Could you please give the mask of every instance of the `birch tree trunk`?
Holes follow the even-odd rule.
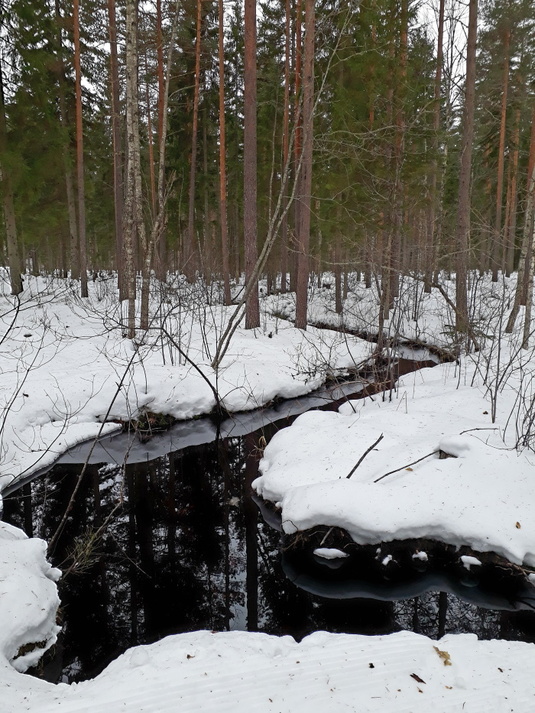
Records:
[[[158,127],[157,131],[158,139],[158,147],[162,146],[162,137],[167,131],[167,114],[166,80],[164,74],[164,62],[163,43],[162,20],[162,0],[157,0],[156,5],[156,27],[157,61],[158,95]],[[161,282],[165,280],[168,267],[167,264],[167,247],[164,226],[163,223],[157,237],[157,241],[154,248],[155,254],[155,271],[158,278]],[[162,156],[158,153],[158,161],[163,161]],[[159,205],[159,199],[157,196],[157,202]]]
[[[126,0],[126,157],[127,167],[125,193],[123,235],[125,268],[126,296],[128,300],[127,331],[127,336],[132,339],[135,335],[135,306],[136,290],[135,247],[138,235],[136,200],[136,176],[137,164],[135,135],[138,130],[138,95],[137,84],[138,78],[137,55],[137,0]]]
[[[218,0],[219,21],[218,30],[219,110],[219,140],[220,196],[220,220],[222,263],[224,294],[224,305],[231,305],[229,250],[228,241],[227,194],[226,159],[226,133],[225,110],[225,83],[224,60],[224,13],[223,0]]]
[[[69,230],[69,243],[71,279],[80,279],[79,258],[79,246],[76,207],[76,201],[74,179],[71,162],[69,126],[65,97],[66,78],[64,64],[62,60],[58,81],[58,103],[60,123],[63,131],[63,159]],[[59,0],[55,0],[55,8],[58,33],[57,38],[60,51],[63,57],[63,44],[62,31],[63,19],[61,13],[61,8]]]
[[[291,39],[291,11],[290,0],[285,0],[285,54],[284,77],[284,98],[282,136],[282,175],[287,175],[286,167],[290,159],[289,153],[290,139],[290,129],[289,125],[290,107],[290,75],[291,59],[290,55]],[[286,213],[287,197],[287,191],[288,187],[287,182],[283,182],[281,188],[283,199],[283,211],[284,215],[281,226],[281,292],[286,293],[288,288],[287,284],[288,280],[288,217]]]
[[[115,244],[116,266],[118,274],[119,300],[126,298],[123,258],[123,170],[121,150],[120,107],[117,43],[116,18],[115,0],[108,0],[108,10],[110,53],[111,114],[113,155],[113,182],[114,204],[115,234]]]

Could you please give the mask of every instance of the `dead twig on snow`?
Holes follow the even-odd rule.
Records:
[[[369,453],[370,451],[374,449],[383,438],[384,436],[382,433],[377,440],[367,449],[347,476],[346,476],[348,480],[351,477],[362,462]]]
[[[390,475],[400,471],[408,468],[440,452],[440,448],[412,462],[394,470],[388,472],[372,482],[376,483]]]

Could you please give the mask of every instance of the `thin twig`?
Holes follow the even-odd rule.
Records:
[[[500,429],[497,427],[479,427],[475,428],[467,429],[463,431],[458,435],[462,435],[469,432],[476,431],[485,431],[490,430],[495,431]]]
[[[371,450],[373,450],[383,438],[384,436],[382,433],[377,440],[366,450],[346,477],[349,479],[353,474]]]
[[[376,483],[380,481],[387,476],[395,473],[412,466],[420,462],[425,459],[430,457],[440,452],[440,449],[438,449],[420,458],[415,461],[396,469],[388,472],[372,482]]]

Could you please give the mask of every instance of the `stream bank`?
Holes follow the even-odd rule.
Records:
[[[47,658],[40,674],[53,681],[92,678],[120,653],[133,645],[154,642],[169,634],[205,629],[217,631],[240,630],[292,635],[297,641],[316,630],[344,633],[383,634],[406,629],[437,638],[446,633],[472,632],[483,638],[502,638],[535,641],[535,619],[532,612],[487,607],[489,601],[477,599],[478,587],[470,588],[471,601],[465,601],[455,592],[441,590],[441,582],[435,579],[431,591],[422,586],[408,598],[395,581],[387,596],[375,597],[370,586],[341,591],[342,572],[322,564],[322,587],[313,591],[309,580],[295,578],[307,561],[307,556],[290,557],[278,532],[264,523],[251,496],[251,483],[258,475],[259,458],[272,437],[313,406],[308,398],[319,399],[318,407],[329,408],[350,395],[335,392],[355,385],[336,384],[322,394],[278,404],[253,414],[241,414],[219,425],[205,419],[176,425],[168,432],[143,443],[133,433],[106,439],[91,454],[77,500],[52,559],[65,573],[59,584],[64,628],[53,658]],[[69,499],[87,454],[82,446],[66,455],[47,475],[35,480],[5,498],[5,519],[32,534],[49,541]]]

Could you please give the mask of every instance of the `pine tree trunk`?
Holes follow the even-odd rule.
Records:
[[[84,159],[83,132],[82,103],[80,32],[79,9],[79,0],[74,0],[73,9],[74,60],[75,74],[76,118],[76,151],[78,206],[78,226],[81,297],[88,297],[87,270],[87,250],[85,204]]]
[[[202,20],[202,0],[197,0],[196,29],[194,94],[193,105],[192,134],[189,185],[188,216],[187,239],[183,250],[184,272],[189,281],[193,281],[195,274],[195,243],[195,207],[196,185],[197,152],[198,138],[198,124],[200,89],[201,30]]]
[[[470,223],[470,196],[472,153],[474,130],[475,96],[475,83],[477,28],[477,0],[469,0],[469,18],[467,48],[465,90],[465,96],[461,150],[461,163],[459,175],[458,201],[456,235],[457,250],[456,263],[456,333],[461,334],[466,334],[468,327],[468,307],[467,284]]]
[[[518,177],[519,147],[520,119],[520,108],[516,107],[512,140],[512,153],[510,161],[510,176],[507,207],[508,218],[505,224],[506,228],[506,246],[504,263],[506,276],[510,276],[514,269],[514,264],[517,216],[518,191],[517,187]]]
[[[532,238],[532,224],[535,211],[535,164],[531,172],[527,196],[523,235],[514,302],[505,330],[506,333],[512,333],[522,300],[526,304],[526,295],[529,288],[529,284],[533,277],[533,272],[531,272],[533,243]]]
[[[441,121],[442,69],[443,61],[443,47],[445,0],[440,0],[439,5],[436,70],[434,84],[434,100],[432,146],[433,158],[431,168],[431,178],[430,201],[426,244],[424,252],[424,292],[431,293],[431,288],[435,266],[435,257],[438,250],[438,236],[440,232],[437,228],[437,213],[440,213],[438,183],[438,166],[439,136]]]
[[[3,199],[3,206],[6,234],[6,241],[8,261],[10,270],[10,280],[11,294],[18,295],[23,291],[22,272],[22,263],[18,241],[12,188],[9,174],[5,167],[0,162],[0,186]],[[0,63],[0,160],[7,148],[7,133],[5,111],[5,100],[3,84],[3,68]]]
[[[408,19],[408,10],[409,0],[401,0],[401,18],[399,49],[399,56],[396,64],[398,68],[394,93],[396,108],[396,115],[395,119],[396,129],[394,155],[394,184],[392,234],[392,242],[390,272],[390,301],[388,306],[391,310],[394,306],[393,299],[399,296],[399,279],[401,263],[403,235],[403,213],[404,195],[401,175],[404,157],[405,131],[405,114],[404,107],[407,75]]]
[[[257,83],[256,56],[256,0],[245,0],[245,14],[244,18],[245,32],[244,93],[244,226],[245,260],[245,278],[247,287],[251,280],[258,256],[257,237]],[[252,288],[246,306],[246,320],[245,325],[248,330],[260,326],[258,290]]]
[[[504,39],[504,63],[502,79],[502,97],[500,117],[500,128],[498,154],[497,181],[496,187],[495,216],[493,235],[492,253],[491,257],[492,261],[492,279],[495,283],[498,278],[498,270],[500,262],[499,258],[500,252],[503,248],[502,239],[502,207],[505,152],[505,139],[507,108],[509,69],[509,59],[510,29],[507,29]]]
[[[294,52],[294,114],[293,118],[294,130],[294,163],[296,176],[295,180],[298,181],[297,174],[302,152],[302,137],[303,133],[302,120],[302,96],[301,92],[302,76],[302,56],[303,52],[302,41],[302,21],[303,15],[302,4],[303,0],[295,0]],[[299,215],[300,201],[294,200],[293,209],[294,231],[291,235],[290,244],[290,291],[297,292],[297,252],[296,235],[300,221]]]
[[[305,33],[303,67],[303,93],[302,112],[303,142],[301,158],[298,167],[296,201],[299,205],[298,214],[298,222],[296,226],[297,252],[297,271],[295,327],[306,330],[307,321],[308,286],[309,274],[309,255],[311,211],[312,164],[313,142],[314,79],[315,18],[315,0],[305,0]]]
[[[535,270],[535,201],[531,200],[531,214],[526,216],[526,222],[531,224],[531,234],[530,238],[531,254],[528,264],[527,273],[526,277],[527,281],[526,302],[524,324],[522,346],[523,349],[527,349],[529,345],[529,340],[531,333],[531,319],[533,299],[533,281]]]
[[[517,280],[514,303],[505,329],[506,333],[512,333],[516,319],[518,315],[520,305],[526,303],[527,281],[527,277],[529,274],[529,266],[531,259],[531,221],[534,213],[535,195],[535,103],[532,108],[530,150],[528,162],[528,177],[527,196],[520,256],[519,260]]]

